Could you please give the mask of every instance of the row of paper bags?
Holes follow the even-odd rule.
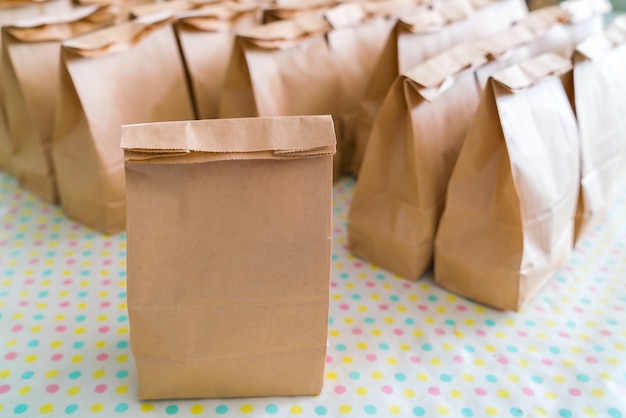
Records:
[[[409,279],[416,280],[434,263],[434,280],[443,287],[474,300],[502,309],[519,310],[568,259],[574,245],[601,219],[623,187],[626,160],[626,14],[616,18],[604,32],[578,43],[572,59],[549,53],[528,59],[546,48],[549,30],[536,34],[537,25],[518,24],[507,31],[478,42],[460,44],[402,74],[393,84],[373,125],[348,218],[348,231],[351,250],[358,256]]]
[[[381,96],[400,72],[463,39],[474,39],[502,30],[528,13],[523,0],[435,0],[427,4],[418,0],[389,0],[358,2],[315,1],[270,9],[257,3],[231,2],[206,3],[184,0],[139,6],[127,5],[135,19],[128,21],[123,13],[110,5],[76,6],[57,0],[30,9],[30,15],[46,12],[43,16],[14,22],[15,9],[2,23],[2,117],[0,121],[0,168],[16,176],[22,186],[49,202],[60,202],[67,215],[102,232],[112,233],[125,229],[125,206],[123,158],[119,143],[119,128],[124,124],[211,118],[332,114],[341,152],[334,160],[336,177],[351,165],[358,104],[368,88]],[[259,25],[261,10],[270,23]]]

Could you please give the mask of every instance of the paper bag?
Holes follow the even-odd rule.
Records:
[[[474,76],[474,69],[485,62],[484,53],[469,42],[455,46],[419,65],[397,78],[387,96],[373,127],[368,148],[348,216],[348,234],[350,249],[358,257],[411,280],[417,280],[432,264],[434,237],[444,203],[447,184],[468,127],[472,119],[480,98]]]
[[[578,46],[574,55],[573,84],[574,98],[580,137],[581,167],[581,184],[576,219],[576,238],[577,242],[602,219],[614,199],[623,188],[626,169],[626,102],[625,98],[626,84],[626,15],[615,19],[605,33],[589,39]]]
[[[126,151],[128,219],[128,300],[131,348],[137,363],[140,399],[304,395],[321,393],[327,340],[331,243],[332,156],[335,146],[332,119],[328,116],[226,119],[123,126],[122,145]]]
[[[55,104],[58,88],[59,57],[60,45],[63,40],[103,27],[111,23],[115,16],[105,7],[89,6],[72,10],[65,13],[22,21],[2,29],[3,66],[2,70],[3,86],[3,104],[6,114],[10,137],[14,171],[20,185],[33,193],[45,201],[53,203],[58,201],[50,152],[50,144],[52,139]]]
[[[370,77],[373,66],[393,23],[392,14],[396,2],[385,2],[388,10],[383,7],[376,9],[379,14],[372,16],[367,6],[360,4],[345,4],[324,12],[324,18],[312,17],[276,22],[239,32],[235,45],[220,101],[219,117],[277,116],[331,114],[337,122],[340,115],[355,108]],[[335,174],[340,174],[342,139],[338,136],[338,152],[335,158]],[[406,1],[399,1],[400,10],[406,5]]]
[[[459,42],[470,41],[505,30],[515,21],[525,16],[527,12],[524,0],[460,1],[451,0],[437,3],[432,10],[420,11],[402,17],[396,24],[389,36],[367,86],[356,110],[352,115],[347,115],[344,119],[347,141],[353,144],[354,150],[349,162],[349,171],[355,175],[359,173],[373,123],[389,89],[398,75],[410,69]]]
[[[10,26],[21,20],[67,11],[71,9],[73,4],[68,0],[55,0],[51,1],[42,1],[16,2],[4,3],[0,4],[0,26]],[[13,175],[12,160],[13,152],[6,120],[5,112],[0,99],[0,170]],[[0,97],[3,97],[2,88],[2,77],[0,77]],[[2,69],[2,54],[0,54],[0,72]],[[0,35],[0,44],[2,39]]]
[[[435,244],[434,276],[437,284],[453,292],[493,307],[517,311],[538,292],[541,287],[566,261],[571,253],[579,179],[578,135],[576,121],[559,75],[571,69],[570,61],[553,54],[545,54],[494,74],[488,84],[468,133],[449,183],[445,209],[440,222]]]
[[[55,123],[55,133],[52,148],[62,207],[68,216],[101,232],[114,233],[125,229],[125,191],[123,161],[123,153],[119,146],[120,126],[124,124],[193,119],[193,109],[187,89],[183,67],[170,19],[161,17],[165,20],[136,20],[124,23],[64,42],[62,50],[61,88]]]
[[[296,1],[281,2],[271,5],[264,9],[262,15],[262,19],[263,23],[269,23],[281,20],[289,20],[305,16],[322,16],[324,11],[337,5],[341,2],[333,0],[294,0]]]

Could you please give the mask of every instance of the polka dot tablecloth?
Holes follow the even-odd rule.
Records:
[[[577,249],[569,261],[522,313],[499,312],[438,289],[430,276],[412,283],[352,257],[346,246],[346,217],[355,182],[344,178],[334,189],[334,243],[330,317],[324,388],[321,395],[306,397],[180,400],[141,402],[137,401],[136,372],[128,341],[129,329],[126,302],[125,235],[103,236],[67,219],[59,208],[44,204],[17,187],[14,179],[1,175],[0,188],[0,417],[174,416],[389,417],[626,417],[626,193],[621,197],[604,220]]]

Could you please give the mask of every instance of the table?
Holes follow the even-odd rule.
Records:
[[[334,222],[332,288],[324,390],[320,396],[275,398],[176,400],[139,403],[136,397],[136,372],[128,341],[129,328],[126,301],[126,235],[103,236],[66,218],[60,208],[44,204],[18,187],[13,179],[0,173],[0,417],[125,416],[324,417],[415,417],[626,417],[626,190],[600,225],[577,248],[568,262],[521,313],[503,312],[482,306],[438,288],[429,273],[418,282],[410,282],[353,257],[347,248],[346,219],[355,181],[346,177],[334,186]]]

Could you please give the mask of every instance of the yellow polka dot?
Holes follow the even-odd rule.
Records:
[[[429,379],[428,375],[424,373],[418,373],[417,376],[418,380],[423,381],[428,381]]]
[[[34,354],[30,354],[26,356],[24,360],[27,363],[33,363],[37,361],[37,356]]]
[[[495,352],[497,350],[495,346],[491,345],[487,345],[486,344],[485,349],[490,352]]]
[[[377,379],[375,380],[380,380],[384,377],[382,373],[378,371],[374,371],[373,373],[372,371],[372,378]]]
[[[363,350],[363,349],[367,349],[368,345],[368,344],[364,342],[360,342],[358,343],[357,344],[357,348]]]
[[[585,407],[584,409],[583,407],[583,412],[586,416],[594,418],[596,417],[596,413],[594,409],[590,407]]]
[[[541,407],[538,407],[534,408],[534,410],[535,414],[539,417],[546,417],[547,415],[546,411],[542,408]]]
[[[340,413],[345,414],[347,414],[351,412],[352,410],[351,406],[347,405],[341,405],[339,408]]]
[[[245,404],[240,407],[240,411],[243,413],[247,414],[253,412],[254,408],[252,404]]]
[[[386,317],[384,318],[384,322],[385,322],[389,324],[393,324],[395,322],[394,318],[390,317]]]
[[[367,312],[368,309],[367,308],[365,305],[359,305],[357,309],[358,309],[359,312]]]
[[[60,315],[57,315],[53,318],[57,321],[62,321],[66,319],[66,315],[62,314],[58,314]]]
[[[428,290],[430,288],[429,285],[424,283],[425,284],[422,284],[419,286],[421,290]]]
[[[75,355],[71,357],[70,361],[73,363],[79,363],[83,361],[83,356],[81,355]]]
[[[382,333],[380,329],[374,329],[371,331],[372,335],[376,336],[380,336]]]
[[[413,331],[413,336],[418,337],[419,337],[423,336],[423,332],[420,330],[417,330]]]
[[[107,343],[106,341],[97,341],[94,345],[96,348],[101,349],[105,347],[106,347]]]
[[[512,374],[508,376],[508,379],[513,382],[518,382],[520,381],[520,377],[516,375]]]
[[[481,367],[485,366],[485,361],[481,359],[475,359],[474,362],[474,364]]]
[[[376,300],[376,301],[380,299],[380,296],[377,294],[373,294],[370,296],[372,300]]]
[[[410,294],[409,296],[409,300],[411,301],[415,301],[419,300],[419,297],[418,296],[414,294]]]
[[[348,317],[344,319],[344,323],[349,324],[355,323],[354,322],[354,318]]]
[[[50,347],[54,349],[61,347],[63,343],[59,340],[55,340],[50,343]]]
[[[458,330],[454,330],[453,333],[454,336],[458,338],[464,338],[464,334],[463,332]]]
[[[93,372],[93,376],[95,379],[99,379],[104,377],[106,373],[105,372],[103,369],[100,369]]]
[[[86,309],[88,306],[88,304],[86,303],[79,303],[77,306],[78,309]]]
[[[19,297],[23,298],[28,296],[29,294],[29,292],[27,291],[22,291],[18,294],[19,296]]]
[[[19,312],[17,313],[16,313],[12,315],[12,319],[17,320],[21,319],[23,317],[23,313]]]
[[[499,397],[505,399],[509,397],[510,396],[508,391],[507,391],[503,389],[499,389],[497,393]]]
[[[40,302],[35,305],[37,309],[43,309],[47,308],[48,304],[44,302]]]
[[[121,385],[117,387],[115,391],[116,393],[122,395],[128,393],[129,387],[125,385]]]
[[[442,348],[443,346],[444,350],[448,351],[452,351],[454,348],[454,346],[452,344],[448,343],[444,343],[443,345],[442,343]]]
[[[601,397],[600,398],[605,396],[603,391],[600,389],[593,389],[591,392],[593,396],[597,397]]]
[[[453,302],[457,300],[457,297],[453,295],[447,295],[446,299],[451,302]]]
[[[441,415],[445,416],[449,415],[449,411],[450,412],[448,408],[442,405],[441,405],[437,407],[437,412]]]
[[[90,409],[92,412],[97,413],[101,412],[104,408],[104,405],[101,403],[95,403],[97,404],[93,404]]]
[[[336,293],[332,295],[332,298],[335,300],[341,300],[342,296],[341,294],[337,293]]]
[[[52,404],[45,404],[41,406],[40,411],[41,413],[48,414],[53,412],[54,410],[54,405]]]
[[[118,304],[118,309],[122,310],[126,310],[127,308],[127,303],[123,303],[125,302]]]
[[[363,396],[367,395],[368,391],[367,388],[363,387],[359,387],[356,389],[356,393],[361,396]]]
[[[392,289],[392,285],[390,284],[385,284],[384,283],[383,288],[387,290],[391,290]]]
[[[355,288],[355,284],[351,282],[345,284],[345,288],[351,290]]]
[[[431,317],[425,317],[424,320],[426,323],[431,325],[435,323],[435,319]]]
[[[334,372],[330,372],[326,373],[326,379],[329,380],[333,380],[337,379],[337,374]]]
[[[8,341],[7,341],[5,345],[7,347],[12,347],[16,345],[17,344],[17,340],[13,339]]]
[[[504,339],[506,338],[506,334],[502,332],[498,331],[499,332],[495,332],[494,335],[498,338]]]
[[[154,410],[154,408],[153,404],[149,403],[143,403],[140,408],[142,412],[150,412]]]
[[[440,313],[444,313],[446,312],[446,308],[442,306],[439,306],[435,308],[436,312]]]
[[[430,361],[430,363],[434,366],[439,366],[443,363],[442,362],[439,358],[432,358]]]
[[[601,372],[599,375],[602,379],[607,380],[611,380],[612,378],[611,374],[606,372]]]
[[[626,350],[626,346],[625,345],[620,343],[616,343],[615,345],[614,343],[614,347],[619,350],[622,351]]]
[[[476,311],[474,312],[480,313],[484,313],[486,311],[485,307],[481,306],[475,306],[474,310]]]
[[[337,330],[333,330],[335,329],[331,330],[330,329],[329,335],[332,337],[336,337],[340,335],[340,332]]]
[[[59,291],[59,296],[62,297],[67,297],[69,294],[69,292],[65,290],[60,292]]]
[[[0,378],[5,379],[3,378],[7,378],[11,375],[11,371],[7,369],[3,369],[5,370],[0,370]]]
[[[103,315],[98,315],[96,319],[98,321],[103,322],[101,321],[106,321],[107,319],[107,315],[105,315],[101,314]]]
[[[38,325],[31,327],[31,333],[37,333],[41,331],[42,330],[42,326]]]
[[[68,395],[73,396],[78,395],[76,394],[80,393],[80,388],[77,386],[71,386],[67,391]]]
[[[416,393],[411,389],[405,389],[403,392],[404,396],[408,398],[412,398],[416,396]]]
[[[554,400],[558,397],[557,396],[554,392],[550,391],[546,391],[544,396],[548,399],[553,400]]]
[[[495,407],[491,406],[490,406],[486,408],[485,411],[489,416],[496,416],[498,415],[498,411]]]
[[[610,358],[606,360],[608,361],[607,362],[612,365],[619,365],[620,363],[620,361],[618,359],[614,358]]]
[[[450,395],[455,399],[458,399],[462,397],[462,392],[461,392],[458,390],[455,389],[450,391]]]
[[[462,375],[463,379],[467,382],[473,382],[474,380],[474,379],[473,375],[467,373]]]
[[[515,325],[515,321],[514,320],[509,318],[509,319],[504,320],[504,323],[508,326],[513,326]]]
[[[340,360],[345,364],[351,364],[353,361],[352,357],[350,356],[345,356]]]
[[[397,311],[402,312],[406,312],[408,310],[406,306],[402,305],[400,305],[396,307]]]
[[[560,375],[555,375],[553,379],[555,382],[560,383],[564,383],[566,380],[564,376]]]
[[[389,408],[389,412],[394,415],[398,415],[401,413],[401,409],[399,406],[395,405],[391,405]]]
[[[191,413],[194,415],[198,415],[203,413],[204,409],[205,408],[201,405],[197,404],[191,407]]]
[[[464,321],[466,325],[473,326],[475,325],[475,321],[472,319],[467,319]]]
[[[53,369],[46,372],[45,376],[48,378],[53,378],[57,376],[58,375],[58,371]]]
[[[388,357],[386,360],[387,363],[391,365],[396,365],[397,363],[397,359],[393,357]]]
[[[530,365],[528,361],[524,359],[520,359],[518,362],[518,364],[522,367],[526,368]]]
[[[75,329],[74,332],[77,335],[81,335],[85,333],[86,331],[87,330],[83,327],[79,327]]]
[[[410,351],[411,349],[410,345],[406,344],[401,344],[400,347],[401,350],[404,351]]]
[[[563,360],[562,364],[566,367],[572,367],[574,366],[574,362],[569,360]]]
[[[531,352],[535,353],[539,351],[539,349],[535,346],[530,346],[529,345],[528,350]]]
[[[122,354],[117,357],[116,360],[119,363],[123,363],[127,362],[129,358],[128,355]]]
[[[299,415],[303,412],[303,408],[302,407],[298,405],[295,405],[290,408],[290,413],[293,415]]]
[[[24,386],[19,389],[18,390],[18,394],[23,395],[25,395],[31,392],[31,387],[29,386]]]

